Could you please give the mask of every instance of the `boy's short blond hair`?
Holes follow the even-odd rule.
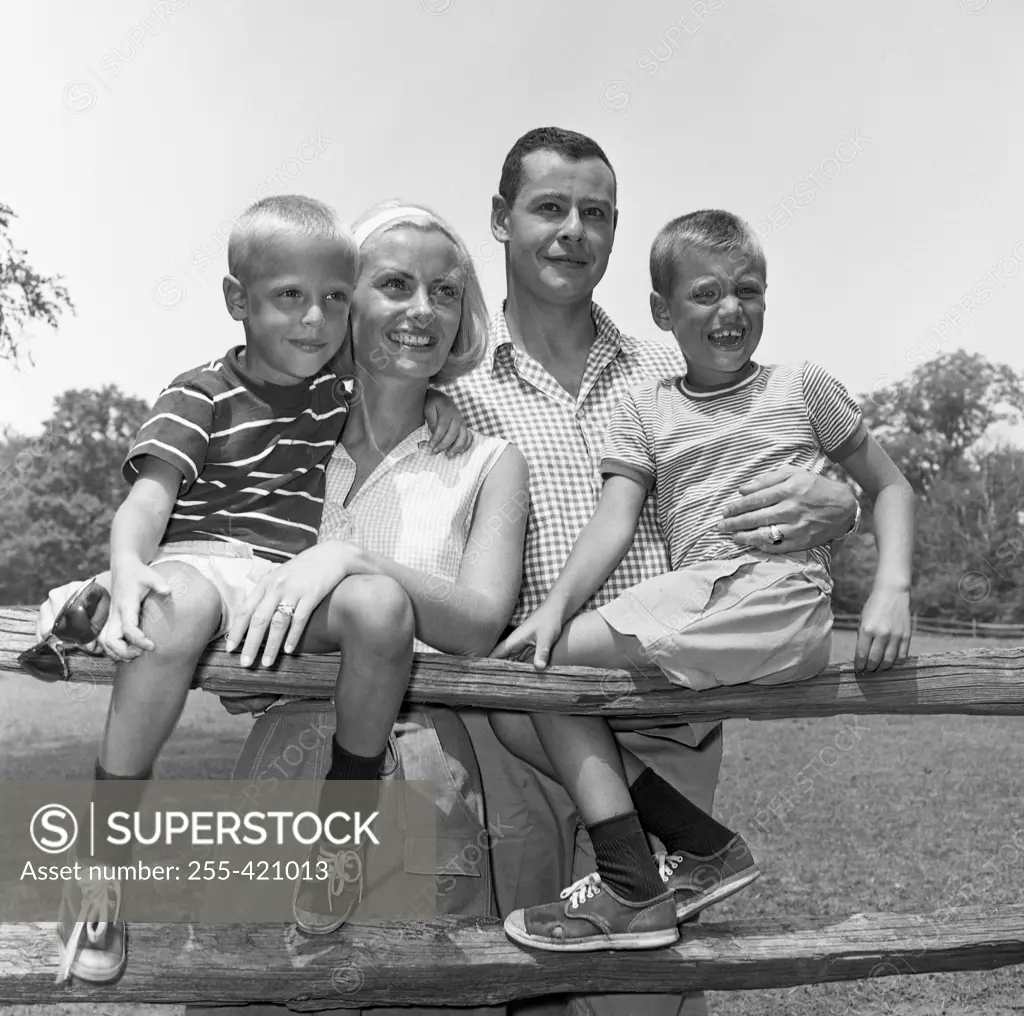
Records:
[[[445,219],[425,206],[392,200],[371,207],[353,223],[352,229],[361,251],[372,236],[405,226],[425,231],[437,231],[446,237],[455,248],[465,276],[462,298],[460,324],[449,354],[442,368],[431,380],[433,384],[445,384],[471,371],[483,360],[489,333],[489,320],[482,288],[473,258],[462,239]]]
[[[676,262],[684,250],[693,249],[705,252],[724,251],[737,258],[751,261],[766,276],[766,259],[764,249],[755,231],[740,217],[726,211],[713,209],[692,212],[676,218],[662,227],[653,242],[650,254],[650,272],[652,289],[667,300],[670,296],[675,282]]]
[[[235,221],[228,243],[228,273],[245,286],[250,285],[258,261],[282,232],[299,232],[313,238],[337,241],[350,252],[354,268],[358,271],[358,248],[350,232],[339,219],[335,211],[325,203],[302,195],[276,195],[262,199],[247,207]]]

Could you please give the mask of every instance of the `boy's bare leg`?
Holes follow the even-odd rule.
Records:
[[[630,670],[649,669],[652,665],[639,640],[633,636],[620,633],[611,627],[597,611],[590,611],[576,616],[565,625],[559,638],[552,648],[548,665],[571,665]]]
[[[680,850],[700,856],[706,856],[725,848],[737,834],[722,825],[636,759],[624,756],[625,768],[633,802],[645,831],[658,837],[670,853]],[[636,637],[621,634],[611,627],[598,612],[592,611],[578,616],[566,625],[551,652],[549,664],[579,665],[634,670],[652,666]]]
[[[140,799],[145,780],[181,713],[197,660],[221,620],[220,594],[202,575],[181,562],[161,562],[154,566],[164,579],[172,579],[184,591],[172,596],[149,595],[143,604],[139,626],[156,647],[125,663],[118,663],[92,794],[101,828],[113,806],[130,808]],[[58,977],[62,981],[72,974],[88,982],[105,983],[117,979],[126,967],[127,953],[124,923],[119,919],[122,889],[118,880],[105,877],[85,877],[65,884],[57,928],[62,954]],[[131,848],[111,847],[100,837],[95,854],[80,852],[75,859],[100,862],[99,866],[124,864]]]
[[[175,587],[185,586],[184,591],[172,596],[149,595],[142,605],[141,628],[157,647],[129,662],[118,664],[99,758],[100,764],[108,773],[127,776],[143,773],[151,768],[181,714],[198,660],[220,623],[221,603],[219,594],[212,584],[196,570],[180,561],[159,562],[153,566],[165,579],[175,579]]]
[[[495,711],[487,715],[493,731],[502,745],[519,759],[529,764],[550,779],[561,782],[542,744],[530,714]],[[629,785],[647,768],[642,761],[629,750],[619,745],[619,754],[626,780]],[[609,724],[614,732],[615,724]]]
[[[573,799],[586,825],[624,806],[622,791],[624,785],[645,831],[660,838],[670,853],[680,849],[703,857],[724,848],[736,836],[644,765],[634,754],[620,748],[606,722],[598,718],[567,717],[551,714],[533,718],[541,743],[530,742],[522,723],[504,714],[491,719],[497,737],[515,754],[535,765],[541,751],[551,759],[558,778]],[[576,616],[564,628],[550,655],[549,665],[573,665],[634,670],[651,667],[639,640],[614,630],[596,610]],[[607,738],[617,747],[625,783],[597,772],[610,760]],[[552,769],[538,766],[548,776]],[[587,726],[598,723],[604,730]]]
[[[598,717],[550,714],[536,714],[531,717],[539,739],[558,779],[575,803],[580,816],[587,826],[633,811],[633,807],[617,744],[607,722]]]
[[[664,896],[665,888],[653,859],[632,801],[618,745],[605,719],[596,717],[537,714],[530,716],[538,740],[556,776],[573,801],[594,842],[602,887],[609,889],[616,906],[627,911],[632,906]],[[590,654],[599,654],[608,667],[608,657],[639,658],[640,645],[631,646],[612,631],[597,614],[598,623],[573,621],[565,630],[552,655],[552,662],[589,662],[576,656],[582,643]],[[558,925],[546,947],[556,948],[566,930],[557,922],[558,907],[543,906],[530,909],[509,919],[505,929],[515,940],[538,945],[553,917]],[[506,717],[504,723],[509,743],[521,738],[526,755],[536,755],[536,747],[522,736],[522,724]],[[651,933],[656,944],[672,941],[671,909],[664,918],[669,924]],[[492,722],[499,737],[502,733],[503,717],[495,717]],[[609,654],[610,643],[619,642]]]

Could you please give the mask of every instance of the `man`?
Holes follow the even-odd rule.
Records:
[[[686,368],[677,345],[659,338],[633,339],[623,335],[591,298],[606,270],[617,226],[616,177],[607,156],[591,138],[559,128],[538,128],[520,138],[507,155],[492,206],[491,233],[505,248],[507,301],[493,319],[489,346],[483,365],[447,388],[473,428],[512,440],[527,457],[531,475],[531,498],[521,595],[511,624],[518,624],[540,605],[597,504],[601,488],[599,465],[605,431],[615,406],[627,389],[648,379],[683,374]],[[573,880],[594,869],[592,848],[563,789],[504,750],[496,741],[483,714],[463,713],[481,766],[488,817],[499,816],[505,834],[491,845],[499,913],[548,902]],[[771,550],[767,527],[777,525],[785,550],[801,550],[849,534],[856,516],[856,501],[845,485],[797,469],[770,474],[733,505],[722,527],[739,543]],[[704,810],[711,811],[722,755],[722,729],[719,724],[673,725],[618,730],[619,742]],[[653,496],[647,499],[632,548],[605,585],[582,609],[601,606],[632,585],[671,569],[657,523]],[[569,1002],[573,1013],[696,1016],[707,1011],[703,996],[628,995],[580,996]],[[558,1002],[523,1003],[521,1011],[558,1011]]]

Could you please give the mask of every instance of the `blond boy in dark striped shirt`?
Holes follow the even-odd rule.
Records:
[[[228,631],[234,618],[270,571],[316,543],[324,498],[326,470],[348,412],[349,379],[334,369],[345,344],[360,255],[354,240],[329,207],[307,197],[285,195],[260,200],[241,215],[230,237],[224,295],[230,316],[243,324],[246,342],[221,358],[179,376],[161,394],[124,462],[123,473],[133,487],[112,522],[110,612],[98,642],[118,663],[93,792],[97,828],[104,829],[110,809],[137,806],[157,756],[178,721],[199,657],[210,641]],[[127,935],[121,914],[121,887],[115,877],[66,882],[58,926],[62,956],[58,981],[71,975],[97,984],[117,980],[127,964]],[[345,644],[346,660],[371,659],[368,677],[378,691],[387,684],[393,695],[375,697],[371,688],[338,678],[336,707],[371,709],[370,702],[400,702],[409,676],[401,640],[389,629],[387,597],[369,598],[355,584],[342,582],[325,602],[333,611],[329,637]],[[374,811],[380,758],[351,753],[335,737],[331,768],[321,793],[320,814],[330,815],[343,779],[354,798],[345,804],[367,816]],[[427,398],[436,451],[463,450],[470,440],[448,398],[432,391]],[[354,902],[340,913],[328,901],[318,910],[294,912],[305,931],[324,934],[343,924]],[[113,847],[100,836],[83,872],[112,873],[129,859],[131,846]],[[343,852],[321,839],[311,850],[312,887],[328,884]],[[278,605],[282,620],[295,611],[294,605]]]

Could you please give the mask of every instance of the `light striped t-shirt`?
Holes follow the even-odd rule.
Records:
[[[440,600],[447,596],[460,571],[467,546],[478,495],[488,473],[510,443],[506,440],[476,434],[470,451],[453,458],[431,453],[425,446],[431,435],[425,424],[399,443],[367,478],[346,507],[345,502],[356,475],[356,465],[339,442],[328,465],[324,510],[320,528],[320,542],[345,539],[367,550],[424,573],[424,592]],[[417,639],[414,648],[418,651],[436,651]],[[518,511],[528,510],[525,491]]]
[[[746,549],[716,531],[724,505],[739,497],[738,488],[774,468],[789,465],[820,473],[829,459],[840,461],[854,451],[867,436],[861,410],[842,384],[817,365],[807,363],[759,366],[750,376],[730,387],[709,392],[694,391],[680,376],[650,382],[630,392],[619,405],[610,424],[602,458],[602,473],[627,476],[656,492],[659,520],[668,545],[673,570],[698,561],[726,559],[745,553]],[[826,545],[809,551],[828,569],[831,553]]]
[[[253,378],[239,364],[240,345],[223,357],[178,376],[160,395],[121,467],[126,481],[135,482],[140,456],[153,455],[180,470],[184,476],[162,543],[205,540],[249,544],[257,556],[280,563],[316,543],[323,506],[325,466],[339,438],[348,410],[348,390],[329,368],[296,385],[278,386]]]

